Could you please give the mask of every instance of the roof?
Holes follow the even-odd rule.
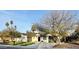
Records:
[[[31,37],[36,36],[36,34],[32,32],[27,32],[27,37]]]

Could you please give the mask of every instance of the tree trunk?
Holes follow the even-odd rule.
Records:
[[[61,41],[59,37],[57,37],[57,41],[56,42],[57,44],[61,44]]]

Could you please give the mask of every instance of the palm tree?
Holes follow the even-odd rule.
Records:
[[[7,28],[9,27],[9,23],[7,21],[6,24],[5,24]]]
[[[17,28],[16,25],[14,26],[16,31]]]
[[[12,30],[13,21],[11,19],[10,23],[11,27]]]
[[[11,28],[10,32],[11,36],[10,34],[11,38],[12,42],[13,40],[13,34],[12,36],[13,32],[13,28],[12,25],[13,25],[13,21],[11,20],[10,22]]]
[[[13,21],[11,19],[10,24],[13,25]]]

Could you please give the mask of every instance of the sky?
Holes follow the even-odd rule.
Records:
[[[24,32],[23,33],[27,31],[30,31],[31,29],[32,24],[35,23],[39,22],[43,16],[49,12],[48,10],[0,10],[0,31],[1,31],[6,28],[5,23],[11,21],[9,20],[13,20],[15,26],[16,25],[17,26],[17,30],[20,32]]]
[[[6,28],[5,23],[11,21],[9,20],[13,20],[15,26],[16,25],[17,26],[17,30],[20,32],[26,33],[24,32],[29,31],[31,30],[31,28],[32,24],[35,23],[40,22],[40,21],[44,15],[48,14],[50,11],[51,10],[0,10],[0,31],[1,31]],[[77,12],[76,10],[74,11],[73,9],[72,13],[73,11],[76,12],[78,14],[79,14],[79,13],[78,9]],[[78,18],[79,16],[79,15],[77,16]]]

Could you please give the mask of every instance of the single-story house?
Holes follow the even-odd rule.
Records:
[[[44,33],[39,31],[35,31],[33,32],[27,32],[27,41],[30,42],[42,42],[43,41],[48,43],[49,41],[49,36],[52,36],[50,34],[44,35],[39,33]]]

